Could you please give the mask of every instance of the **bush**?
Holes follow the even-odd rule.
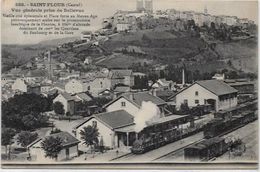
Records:
[[[58,114],[63,115],[65,112],[63,104],[60,102],[55,102],[53,105],[53,109],[56,114]]]
[[[60,130],[61,129],[55,128],[49,133],[52,134],[63,132]]]

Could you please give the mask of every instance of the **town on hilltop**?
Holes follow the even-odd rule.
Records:
[[[153,162],[159,163],[192,162],[257,162],[258,135],[257,130],[258,117],[257,104],[257,53],[257,25],[249,19],[223,15],[219,16],[213,15],[205,7],[204,12],[184,11],[178,11],[174,9],[153,11],[153,0],[136,0],[136,10],[130,11],[119,10],[113,15],[103,19],[101,29],[94,31],[82,31],[80,39],[62,41],[54,45],[46,43],[25,46],[3,45],[1,87],[2,85],[2,135],[1,139],[2,149],[1,155],[3,164],[22,162],[26,164],[36,163],[43,164],[69,162],[73,163],[136,162],[140,163]]]

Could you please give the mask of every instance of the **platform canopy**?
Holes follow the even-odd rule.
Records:
[[[126,133],[135,132],[135,125],[132,125],[128,126],[120,128],[115,129],[115,130],[113,131]]]

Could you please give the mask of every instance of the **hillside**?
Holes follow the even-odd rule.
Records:
[[[230,43],[217,44],[216,49],[217,52],[221,55],[223,59],[229,59],[231,60],[234,67],[239,70],[241,69],[242,71],[249,72],[257,73],[257,68],[258,70],[257,63],[257,38],[252,38],[250,39],[238,41],[228,42]]]
[[[76,40],[78,40],[81,38],[79,37],[69,37],[65,38],[61,38],[49,40],[39,42],[39,44],[43,45],[47,46],[45,45],[52,46],[57,46],[65,43],[72,42]]]
[[[110,68],[129,68],[133,66],[133,64],[162,64],[182,66],[185,63],[191,71],[198,70],[204,73],[223,69],[242,70],[246,72],[252,72],[257,73],[257,38],[252,38],[244,40],[223,42],[219,41],[211,48],[207,43],[199,37],[193,36],[188,32],[178,31],[153,30],[143,30],[135,32],[123,33],[118,33],[99,45],[95,46],[88,44],[80,46],[60,48],[56,50],[57,46],[65,43],[72,42],[79,38],[73,37],[44,41],[38,44],[32,45],[2,45],[2,71],[6,71],[12,67],[22,65],[40,53],[50,49],[55,50],[51,55],[59,61],[66,61],[74,63],[83,63],[84,59],[89,56],[92,57],[93,63],[99,66],[104,66]],[[227,61],[231,60],[232,66],[227,65]]]
[[[139,47],[140,50],[146,54],[145,57],[150,60],[155,60],[155,62],[165,64],[182,64],[186,61],[189,65],[191,70],[200,70],[201,72],[214,71],[226,68],[226,69],[230,69],[226,62],[229,60],[231,61],[233,67],[231,69],[235,70],[239,70],[241,69],[246,72],[257,72],[257,65],[256,61],[257,57],[257,43],[256,38],[253,38],[245,40],[225,42],[217,41],[215,48],[208,48],[205,42],[199,38],[190,36],[188,33],[182,32],[157,31],[147,30],[143,30],[133,33],[121,33],[112,38],[105,42],[103,46],[111,51],[113,51],[126,48],[130,46],[134,46]],[[122,64],[121,62],[118,66]]]
[[[198,53],[200,48],[201,50],[205,45],[203,41],[195,37],[191,37],[183,32],[181,34],[177,34],[166,31],[160,31],[162,32],[157,31],[155,32],[151,30],[143,30],[133,33],[123,33],[119,34],[105,42],[103,46],[107,49],[113,51],[120,48],[125,48],[129,46],[135,46],[140,47],[142,51],[143,51],[147,54],[148,58],[158,59],[159,61],[163,61],[168,63],[168,61],[177,62],[181,58],[189,54],[194,53]]]
[[[2,54],[1,58],[2,62],[2,72],[4,72],[16,66],[18,66],[17,67],[26,63],[36,56],[40,53],[45,51],[51,48],[51,47],[52,46],[35,44],[36,45],[2,45]]]

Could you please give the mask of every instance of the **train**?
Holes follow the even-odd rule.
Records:
[[[195,125],[195,126],[184,129],[176,126],[194,122],[194,118],[193,120],[194,115],[171,115],[167,117],[164,117],[153,123],[149,126],[145,128],[139,133],[138,134],[138,139],[136,139],[133,143],[131,150],[132,153],[137,154],[142,154],[146,152],[157,148],[162,146],[192,135],[201,131],[203,131],[203,125]],[[208,107],[207,105],[204,109],[202,105],[195,110],[195,107],[194,109],[194,113],[198,114],[196,115],[201,115],[205,113],[208,113]],[[176,116],[180,116],[177,119]]]
[[[230,132],[251,122],[252,122],[258,118],[258,117],[257,113],[253,110],[248,110],[244,111],[232,116],[221,118],[216,118],[212,121],[205,125],[204,130],[204,138],[209,139],[207,138],[212,138],[217,136],[222,135],[228,132]]]
[[[208,161],[223,154],[229,150],[233,150],[237,147],[242,144],[242,143],[241,139],[227,139],[219,137],[212,137],[214,138],[206,139],[200,142],[187,147],[184,150],[184,156],[185,160],[191,160]]]
[[[133,143],[131,150],[132,154],[142,154],[148,151],[158,148],[162,146],[190,136],[199,132],[203,131],[205,139],[213,138],[226,132],[231,131],[258,118],[255,112],[257,105],[257,101],[253,101],[242,104],[232,109],[226,111],[222,111],[214,114],[215,119],[206,124],[198,125],[184,129],[176,126],[176,122],[179,126],[188,122],[194,123],[194,115],[186,115],[181,118],[177,120],[170,116],[163,119],[163,120],[153,124],[145,128],[138,134],[138,138]],[[197,116],[201,116],[201,114],[206,113],[208,109],[200,107],[196,110],[194,112]]]

